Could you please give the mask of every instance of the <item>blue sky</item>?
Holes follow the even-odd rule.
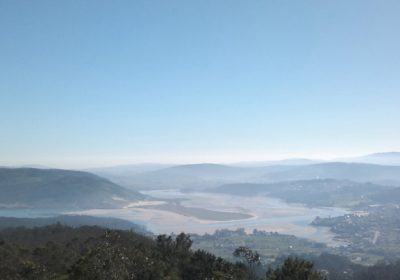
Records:
[[[24,1],[0,0],[0,164],[37,163],[65,167],[121,164],[137,162],[223,162],[247,160],[263,160],[293,157],[328,158],[382,151],[400,150],[400,32],[399,1],[340,0],[334,1],[307,0],[301,1],[237,1],[233,0],[105,1],[100,0],[74,1]]]

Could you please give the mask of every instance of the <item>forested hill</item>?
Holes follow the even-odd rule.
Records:
[[[143,199],[143,195],[137,192],[126,189],[99,176],[87,172],[52,169],[17,168],[0,168],[0,207],[6,208],[21,207],[52,208],[108,208],[119,207],[125,204],[129,201]]]
[[[154,239],[149,238],[131,231],[107,230],[103,228],[86,226],[78,228],[71,228],[58,225],[32,229],[11,229],[0,232],[0,280],[19,279],[38,280],[38,279],[111,280],[135,279],[139,280],[162,279],[232,279],[243,280],[248,279],[248,272],[245,266],[240,264],[233,264],[204,251],[194,251],[190,249],[192,243],[188,235],[181,234],[174,238],[162,235]]]
[[[394,202],[400,202],[399,198],[400,188],[369,183],[355,182],[347,180],[323,179],[315,179],[311,180],[304,180],[290,181],[262,184],[245,183],[229,184],[222,185],[216,188],[206,190],[210,192],[230,194],[243,196],[264,195],[279,198],[292,203],[302,203],[311,206],[321,206],[325,207],[330,206],[352,207],[361,203],[379,203],[387,201]]]
[[[52,217],[30,218],[2,217],[0,217],[0,230],[8,228],[16,228],[21,227],[30,228],[41,227],[56,224],[61,224],[67,226],[73,227],[90,226],[97,226],[105,228],[124,230],[133,230],[136,232],[148,235],[152,234],[144,226],[134,223],[130,221],[117,218],[107,217],[98,217],[83,215],[61,215]]]

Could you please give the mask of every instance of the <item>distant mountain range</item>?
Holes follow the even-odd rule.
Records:
[[[108,180],[87,172],[52,169],[18,168],[0,168],[0,208],[22,208],[26,207],[45,208],[111,208],[120,207],[131,201],[145,198],[145,196],[137,192],[126,189]]]
[[[153,171],[167,168],[175,166],[176,165],[168,164],[159,164],[146,163],[142,164],[137,164],[123,165],[104,167],[90,168],[85,170],[85,171],[96,174],[100,175],[105,174],[112,176],[120,176],[138,174],[140,173]]]
[[[288,158],[288,159],[269,161],[254,161],[242,162],[231,164],[230,163],[231,166],[246,167],[259,167],[277,165],[288,165],[292,166],[297,165],[307,165],[321,163],[326,161],[322,160],[315,159],[297,158]]]
[[[245,162],[241,162],[233,164],[234,166],[249,167],[255,167],[277,165],[307,165],[321,163],[337,162],[356,163],[362,163],[384,165],[391,165],[400,166],[400,152],[385,152],[381,153],[375,153],[363,156],[357,157],[338,158],[331,160],[316,159],[298,158],[290,158],[281,160],[269,161],[261,161]]]
[[[162,169],[135,174],[123,178],[125,183],[124,186],[131,188],[145,189],[174,188],[198,188],[198,189],[216,186],[223,183],[230,182],[240,182],[250,180],[251,178],[255,178],[263,174],[263,168],[247,168],[216,164],[189,164],[187,165],[180,165]],[[112,176],[107,178],[113,180]],[[121,178],[118,182],[122,182]]]
[[[331,179],[350,180],[358,182],[370,182],[394,185],[400,184],[400,166],[387,166],[371,164],[357,163],[349,163],[335,162],[333,163],[325,163],[301,166],[294,166],[288,169],[271,172],[266,172],[261,181],[268,182],[272,182],[292,180],[326,179]]]
[[[371,164],[357,163],[331,162],[306,165],[275,165],[260,167],[242,167],[213,164],[199,164],[183,165],[135,174],[131,176],[124,177],[125,182],[124,186],[131,188],[143,189],[172,188],[203,189],[217,186],[229,183],[264,183],[299,180],[326,179],[349,180],[357,182],[368,182],[389,185],[400,186],[400,166],[387,166]],[[109,179],[113,180],[112,176]]]
[[[116,166],[102,167],[86,169],[85,171],[95,174],[108,179],[115,183],[123,186],[127,186],[132,187],[132,177],[136,177],[139,174],[147,172],[150,172],[167,168],[174,166],[170,164],[157,164],[145,163],[143,164],[120,165]]]
[[[193,164],[172,166],[168,165],[140,165],[93,169],[93,172],[100,174],[106,178],[87,172],[53,169],[21,168],[0,168],[0,208],[48,208],[61,209],[119,208],[126,205],[130,202],[147,198],[136,190],[161,189],[182,189],[201,190],[218,187],[227,184],[264,184],[316,180],[337,180],[341,182],[350,181],[354,184],[361,183],[370,183],[374,185],[383,185],[400,187],[400,166],[359,163],[333,162],[324,162],[309,164],[287,164],[245,167],[215,164]],[[392,158],[394,160],[398,157],[398,153],[385,153],[366,156],[358,159],[380,160]],[[390,196],[390,192],[380,194],[386,198]],[[398,195],[395,190],[393,195]]]
[[[217,187],[226,184],[246,183],[257,184],[320,179],[345,180],[362,183],[369,183],[395,186],[400,187],[400,164],[400,153],[396,152],[373,154],[361,157],[341,159],[342,162],[321,162],[305,159],[291,159],[275,162],[264,162],[265,166],[251,163],[246,165],[196,164],[179,165],[157,164],[140,164],[90,169],[95,175],[89,172],[39,168],[0,168],[0,208],[21,207],[66,208],[111,208],[124,206],[130,201],[146,198],[136,190],[161,189],[192,189],[199,190]],[[392,165],[382,165],[388,162]],[[377,164],[364,163],[373,162]]]
[[[342,159],[341,161],[349,162],[364,163],[374,164],[385,165],[391,165],[400,166],[400,152],[388,152],[384,153],[376,153],[364,156],[359,157],[347,158]]]
[[[400,161],[400,152],[389,152],[387,153],[377,153],[359,157],[338,159],[334,161],[300,158],[296,158],[274,161],[244,162],[232,164],[214,164],[208,163],[179,165],[157,164],[138,164],[88,169],[87,171],[97,174],[123,186],[133,189],[183,188],[193,188],[200,189],[217,186],[221,184],[243,182],[259,183],[294,180],[323,179],[344,179],[362,182],[372,182],[400,186],[400,177],[399,173]]]

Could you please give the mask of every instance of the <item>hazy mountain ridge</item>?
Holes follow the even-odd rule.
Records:
[[[54,169],[14,168],[0,168],[0,190],[2,194],[0,198],[0,206],[8,208],[18,207],[55,208],[110,208],[119,207],[129,201],[146,198],[141,194],[124,188],[108,180],[87,172]]]
[[[286,159],[279,160],[261,161],[250,161],[240,162],[232,164],[230,164],[231,166],[246,167],[261,167],[277,165],[287,165],[291,166],[302,165],[307,165],[321,163],[326,161],[324,160],[315,159],[299,158],[290,158]]]
[[[347,180],[323,179],[315,179],[313,180],[307,180],[291,181],[263,184],[242,183],[223,185],[217,188],[209,189],[210,192],[223,193],[235,195],[246,196],[266,195],[282,199],[288,202],[306,204],[310,206],[337,206],[350,207],[355,206],[361,203],[378,202],[378,198],[383,197],[386,201],[394,191],[397,197],[392,197],[392,202],[400,203],[400,193],[399,188],[395,188],[369,183],[354,182]]]
[[[256,161],[240,162],[230,165],[234,166],[245,167],[257,167],[277,165],[289,165],[293,166],[300,165],[309,165],[323,163],[341,162],[346,163],[364,163],[368,164],[389,165],[393,165],[397,166],[400,165],[400,152],[394,152],[382,152],[374,153],[356,157],[352,157],[336,158],[330,160],[322,159],[298,158],[289,158],[278,160],[260,161]]]
[[[134,178],[140,174],[159,170],[175,166],[171,164],[154,164],[148,163],[150,164],[133,164],[112,166],[92,168],[87,169],[83,170],[108,179],[117,184],[127,187],[134,188],[139,188],[136,185],[132,186],[131,183],[133,181],[132,178]]]
[[[377,183],[390,181],[396,183],[396,182],[400,184],[400,166],[388,166],[359,163],[353,163],[334,162],[330,163],[325,163],[303,166],[296,166],[288,170],[266,173],[263,178],[266,182],[271,181],[277,182],[278,181],[300,180],[321,179],[329,179],[350,180],[360,182],[375,182]]]
[[[369,182],[379,184],[400,186],[400,166],[388,166],[358,163],[330,162],[307,165],[275,165],[260,167],[242,167],[214,164],[201,164],[181,165],[153,171],[140,173],[130,177],[125,186],[136,188],[170,188],[203,189],[210,188],[229,183],[267,183],[285,181],[324,179],[349,180],[357,182]]]
[[[86,169],[85,171],[96,174],[102,174],[102,173],[118,175],[129,175],[141,173],[145,172],[158,170],[171,167],[175,165],[171,164],[160,164],[154,163],[156,164],[148,163],[145,163],[141,164],[135,164],[121,165],[113,166],[99,167]]]
[[[208,187],[217,186],[222,183],[227,182],[234,182],[246,180],[251,180],[263,173],[263,168],[252,168],[236,167],[225,165],[203,163],[205,164],[196,164],[180,165],[154,171],[140,173],[131,177],[130,182],[128,186],[133,187],[131,186],[142,188],[198,188],[200,189]]]
[[[359,157],[358,157],[343,159],[343,161],[350,162],[367,163],[371,164],[388,165],[392,165],[399,166],[400,164],[400,152],[383,152],[379,153],[375,153]]]

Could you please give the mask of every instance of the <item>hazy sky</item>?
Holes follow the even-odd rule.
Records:
[[[119,163],[138,162],[228,161],[274,159],[292,156],[331,157],[400,149],[400,1],[337,0],[333,1],[310,0],[240,1],[228,0],[166,1],[138,0],[132,1],[24,0],[0,0],[0,164],[40,163],[61,166],[107,165]]]

